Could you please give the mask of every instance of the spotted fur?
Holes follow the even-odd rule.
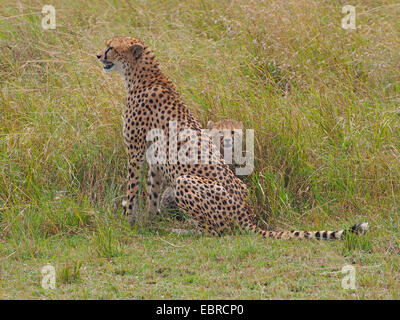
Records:
[[[214,122],[210,120],[207,125],[207,129],[210,129],[209,133],[213,141],[219,139],[220,153],[224,159],[224,145],[231,146],[233,151],[234,131],[236,131],[236,134],[243,137],[243,123],[230,119],[225,119],[217,122]],[[160,202],[161,208],[170,209],[178,209],[175,199],[174,189],[168,186],[162,194]],[[235,173],[235,164],[233,163],[228,166]]]
[[[173,188],[176,201],[179,207],[191,215],[201,230],[213,235],[219,235],[237,226],[269,238],[282,239],[302,238],[315,239],[339,239],[346,232],[362,233],[366,231],[367,223],[356,225],[346,231],[267,231],[258,227],[255,214],[252,207],[247,187],[229,168],[219,154],[211,154],[212,146],[212,139],[202,137],[197,144],[210,152],[211,164],[173,162],[168,159],[166,164],[149,165],[148,173],[148,213],[155,214],[159,209],[159,202],[161,187],[163,181]],[[106,46],[97,56],[104,67],[105,72],[118,71],[124,79],[127,92],[127,99],[124,117],[124,138],[129,158],[128,163],[128,182],[125,206],[131,224],[135,223],[137,217],[138,173],[144,162],[147,147],[146,136],[152,128],[160,128],[169,136],[169,120],[175,120],[178,124],[178,131],[190,128],[200,135],[201,126],[183,102],[173,84],[162,72],[151,49],[138,39],[129,37],[116,37],[107,41]],[[177,147],[178,152],[184,150],[185,141],[180,141],[173,145],[167,144],[167,150]],[[201,160],[200,154],[190,155],[186,154],[189,158]]]

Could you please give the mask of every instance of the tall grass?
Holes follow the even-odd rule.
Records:
[[[185,101],[203,123],[210,119],[221,119],[232,115],[256,130],[257,150],[257,187],[264,188],[270,204],[266,210],[276,214],[292,210],[301,212],[318,206],[337,215],[361,215],[373,211],[393,211],[398,200],[400,176],[398,108],[400,88],[399,78],[398,7],[395,1],[362,1],[354,4],[357,10],[357,31],[341,29],[341,1],[270,1],[230,2],[124,1],[95,4],[91,2],[54,3],[57,13],[57,30],[41,30],[41,1],[23,2],[19,6],[7,1],[2,5],[0,22],[1,38],[1,143],[0,147],[1,167],[0,191],[2,216],[8,217],[4,212],[33,208],[40,209],[39,199],[51,197],[59,191],[79,201],[84,197],[96,206],[112,205],[121,196],[126,157],[121,136],[121,113],[123,109],[124,91],[118,76],[103,75],[93,56],[106,39],[116,34],[122,34],[140,37],[154,48],[164,70],[177,85]],[[265,209],[267,201],[260,198],[260,213]]]
[[[115,35],[137,36],[153,48],[163,70],[176,85],[183,99],[201,123],[231,117],[244,122],[246,128],[256,129],[256,169],[251,177],[246,178],[259,216],[273,227],[302,227],[307,229],[337,227],[368,219],[383,243],[398,235],[400,192],[400,72],[400,6],[396,0],[359,0],[351,2],[357,9],[357,30],[341,29],[342,7],[348,2],[327,0],[217,1],[208,0],[194,1],[131,1],[127,0],[93,1],[52,1],[57,13],[57,29],[44,31],[41,27],[41,8],[47,1],[19,1],[3,0],[0,10],[0,239],[7,242],[27,241],[31,244],[55,236],[90,235],[89,230],[97,230],[93,243],[98,244],[99,253],[107,257],[118,256],[120,248],[114,237],[118,230],[108,225],[110,219],[123,230],[126,226],[119,217],[121,198],[124,192],[126,157],[122,135],[122,116],[125,98],[124,87],[118,75],[104,75],[94,56],[104,45],[105,40]],[[97,217],[105,223],[99,228]]]

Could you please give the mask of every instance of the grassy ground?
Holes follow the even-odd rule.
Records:
[[[400,165],[400,71],[400,7],[397,0],[355,0],[357,30],[341,29],[342,8],[348,1],[319,0],[225,1],[200,0],[190,1],[38,1],[2,0],[0,9],[0,298],[252,298],[400,298]],[[110,36],[129,35],[141,38],[153,48],[164,71],[175,83],[187,104],[202,123],[232,117],[256,131],[256,170],[246,181],[260,217],[270,228],[335,229],[357,222],[369,221],[372,232],[365,238],[337,242],[277,241],[264,240],[255,235],[235,234],[218,238],[173,235],[170,229],[185,226],[189,222],[176,220],[168,213],[156,218],[144,216],[132,231],[122,216],[120,204],[124,189],[126,158],[122,136],[122,117],[125,95],[123,84],[118,75],[104,75],[94,56]],[[57,29],[44,31],[41,26],[41,9],[45,3],[56,7]],[[49,263],[56,268],[57,289],[43,290],[41,268]],[[342,267],[349,264],[356,268],[356,290],[346,290],[341,287]]]

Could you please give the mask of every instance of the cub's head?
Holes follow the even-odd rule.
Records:
[[[211,131],[210,133],[211,137],[220,137],[221,142],[225,140],[227,148],[229,145],[233,147],[233,139],[239,137],[243,137],[243,123],[230,119],[226,119],[217,122],[209,121],[206,127]],[[221,150],[225,147],[221,144]],[[223,154],[223,151],[220,152]]]
[[[129,37],[114,37],[107,41],[105,48],[98,53],[97,57],[103,65],[103,70],[107,73],[113,71],[119,71],[122,75],[125,70],[130,69],[136,64],[142,56],[144,48],[144,44],[138,39]]]
[[[217,122],[214,122],[210,120],[207,125],[207,128],[211,130],[211,129],[222,130],[232,130],[230,131],[237,130],[243,130],[243,124],[244,123],[229,119],[225,119]]]

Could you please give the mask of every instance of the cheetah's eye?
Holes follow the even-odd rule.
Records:
[[[102,62],[104,66],[103,69],[106,72],[108,72],[112,70],[115,65],[113,62],[107,60],[107,53],[114,47],[108,47],[104,54],[104,60]]]
[[[110,46],[111,47],[107,48],[106,52],[105,50],[104,58],[106,61],[107,57],[107,53],[112,49],[114,48]]]

